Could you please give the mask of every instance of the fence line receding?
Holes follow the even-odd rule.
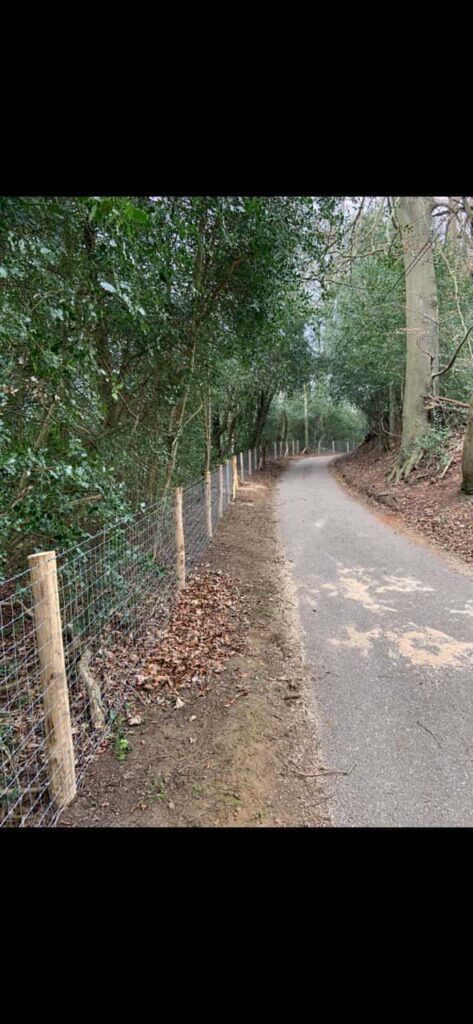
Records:
[[[154,505],[100,532],[71,550],[60,553],[42,552],[29,557],[29,570],[0,584],[0,826],[53,826],[74,796],[91,759],[110,734],[113,723],[131,692],[125,672],[113,672],[114,661],[120,658],[120,645],[136,642],[147,629],[159,636],[166,626],[175,596],[202,557],[242,478],[248,483],[260,464],[275,460],[273,441],[264,448],[235,455],[200,480],[157,501]]]

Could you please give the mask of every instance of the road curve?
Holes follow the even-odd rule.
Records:
[[[278,485],[277,497],[281,535],[297,588],[308,664],[313,682],[323,764],[328,768],[351,772],[326,778],[334,826],[417,827],[473,826],[473,579],[469,573],[429,547],[394,530],[345,491],[327,471],[332,458],[316,457],[292,460]]]

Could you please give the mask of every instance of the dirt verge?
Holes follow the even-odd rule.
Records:
[[[405,525],[437,547],[453,555],[463,563],[473,566],[473,497],[461,493],[461,453],[454,457],[446,475],[440,476],[438,464],[421,462],[418,469],[412,471],[407,482],[389,483],[387,478],[396,458],[396,452],[383,450],[372,442],[350,454],[337,459],[331,468],[332,473],[351,490],[362,497],[372,507],[378,509],[391,524],[401,528]]]
[[[81,792],[59,821],[61,827],[286,826],[329,826],[330,822],[317,748],[314,708],[301,645],[296,601],[277,531],[273,492],[280,468],[273,467],[252,477],[239,489],[236,501],[223,518],[194,581],[171,627],[172,645],[166,636],[158,658],[138,674],[135,690],[153,703],[128,707],[120,733],[90,765]],[[209,621],[202,632],[197,622],[189,624],[193,605]],[[188,630],[176,657],[180,635],[175,622],[183,622],[185,613]],[[179,664],[174,677],[168,680],[166,665]],[[200,646],[197,657],[195,635]]]

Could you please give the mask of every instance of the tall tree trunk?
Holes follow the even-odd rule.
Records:
[[[468,494],[473,494],[473,399],[469,411],[467,426],[464,439],[462,458],[462,481],[461,490]]]
[[[236,424],[238,417],[238,409],[236,412],[232,411],[228,414],[227,425],[227,449],[230,454],[235,454],[235,430]]]
[[[402,239],[404,255],[406,295],[406,368],[402,423],[402,444],[396,476],[406,478],[421,454],[419,442],[429,422],[429,415],[424,402],[424,396],[433,392],[432,373],[438,370],[438,311],[437,291],[432,249],[432,229],[431,225],[432,203],[428,197],[400,197],[397,209],[397,217]]]
[[[259,400],[256,422],[250,446],[252,449],[260,444],[261,437],[266,421],[273,396],[273,394],[261,390]]]
[[[473,276],[473,197],[462,197],[462,202],[469,224],[469,237],[466,233],[467,243],[467,259],[470,275]]]
[[[397,433],[398,425],[398,409],[395,384],[392,381],[389,385],[389,421],[390,443],[390,447],[393,447],[395,443],[395,437]]]
[[[179,443],[181,436],[184,423],[184,418],[191,387],[194,366],[196,347],[196,342],[195,340],[191,351],[190,366],[188,373],[188,377],[184,392],[178,402],[173,409],[171,415],[169,435],[170,439],[170,443],[169,454],[164,484],[162,494],[166,495],[170,487],[174,471]]]
[[[174,426],[173,433],[170,429],[170,447],[163,491],[163,496],[169,490],[174,472],[176,462],[178,447],[184,424],[184,418],[192,384],[197,348],[197,325],[202,312],[200,305],[202,297],[204,245],[206,226],[205,215],[199,220],[198,235],[193,271],[193,283],[197,298],[195,302],[189,332],[191,340],[187,350],[189,361],[186,383],[174,408],[171,421]]]
[[[204,473],[210,471],[211,465],[212,439],[212,421],[211,406],[210,391],[206,389],[203,396],[203,413],[205,442],[205,454]]]
[[[287,415],[285,409],[282,412],[282,422],[281,439],[284,444],[287,440],[288,424]]]
[[[307,389],[307,385],[304,385],[304,420],[305,442],[305,449],[308,450],[309,448],[309,427],[308,408]]]
[[[222,442],[222,438],[226,430],[228,416],[228,412],[221,410],[212,414],[212,442],[218,453],[218,458],[219,462],[222,461],[223,451]]]

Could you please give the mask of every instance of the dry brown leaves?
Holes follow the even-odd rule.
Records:
[[[180,593],[173,608],[168,626],[163,636],[152,638],[147,654],[135,678],[135,687],[150,694],[193,687],[202,691],[207,690],[209,677],[220,672],[226,659],[233,653],[242,649],[243,643],[240,634],[240,600],[234,584],[225,573],[201,569],[193,573],[184,591]]]
[[[218,675],[227,657],[243,648],[244,643],[241,637],[241,601],[234,582],[225,573],[210,571],[205,565],[192,573],[185,589],[170,603],[166,627],[163,631],[163,608],[159,608],[155,621],[149,620],[139,635],[124,635],[111,627],[103,632],[101,643],[90,663],[90,671],[99,684],[106,718],[109,725],[125,705],[128,725],[139,725],[144,704],[176,704],[178,691],[189,688],[201,696],[208,692],[210,675]],[[43,814],[48,802],[43,729],[43,713],[38,680],[35,678],[35,701],[32,692],[27,706],[13,708],[7,719],[12,734],[11,752],[3,742],[0,751],[0,766],[5,757],[8,771],[3,784],[11,787],[17,775],[29,780],[13,824],[36,802],[38,815]],[[76,769],[82,770],[91,754],[106,748],[110,739],[93,730],[90,718],[87,695],[76,671],[69,680],[69,688]],[[0,800],[0,822],[7,809]],[[25,682],[20,676],[14,684],[21,689]],[[27,637],[33,641],[31,628]]]
[[[445,549],[458,555],[467,562],[473,563],[473,499],[461,493],[461,451],[452,443],[453,459],[444,478],[440,477],[438,463],[422,461],[417,469],[412,472],[407,482],[388,483],[386,478],[396,457],[396,452],[387,452],[372,444],[364,446],[354,453],[338,461],[334,466],[334,474],[342,477],[349,485],[376,504],[401,516],[406,523],[433,539]]]
[[[190,575],[185,589],[176,596],[170,606],[167,627],[163,630],[161,616],[155,622],[151,619],[139,637],[115,637],[99,650],[93,664],[94,675],[100,683],[104,703],[108,712],[115,710],[126,702],[128,725],[140,712],[140,705],[159,704],[176,704],[180,699],[177,692],[188,688],[198,696],[208,693],[210,677],[221,673],[225,661],[230,655],[243,649],[244,643],[241,633],[242,603],[234,581],[222,571],[212,571],[206,566],[202,566]]]

